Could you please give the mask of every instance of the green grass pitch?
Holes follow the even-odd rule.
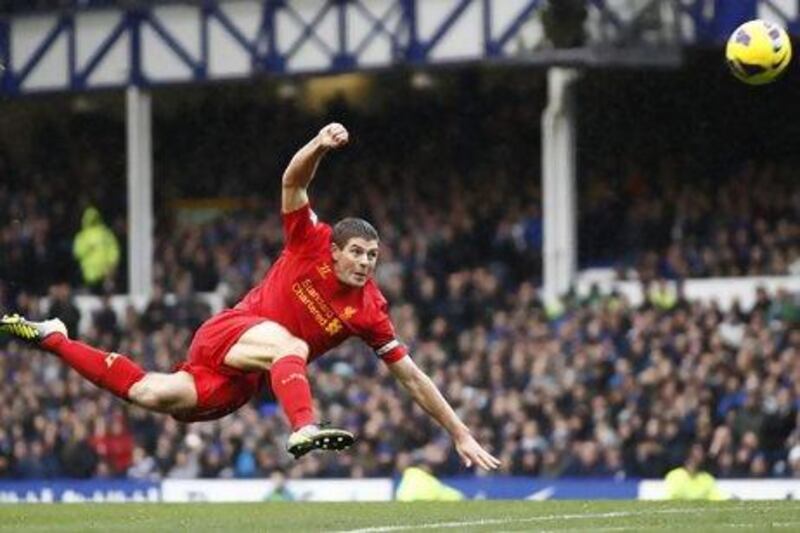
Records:
[[[93,531],[104,532],[143,531],[148,533],[185,531],[241,533],[251,531],[283,531],[298,533],[313,531],[367,533],[414,531],[595,531],[683,531],[687,533],[713,531],[800,531],[800,502],[786,501],[702,503],[676,502],[599,501],[521,502],[493,501],[471,501],[451,503],[315,503],[203,504],[60,504],[56,505],[24,504],[0,506],[0,531],[41,532]]]

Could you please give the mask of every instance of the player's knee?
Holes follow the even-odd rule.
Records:
[[[169,378],[175,375],[165,376],[161,376],[152,374],[147,376],[132,386],[129,392],[129,399],[136,404],[145,408],[162,412],[170,412],[176,409],[186,408],[188,403],[184,397],[188,395],[182,393],[182,389],[181,384],[174,379]]]
[[[161,401],[161,391],[159,386],[146,377],[131,387],[128,393],[129,400],[142,407],[149,409],[157,409]]]

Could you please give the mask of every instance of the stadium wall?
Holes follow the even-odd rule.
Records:
[[[743,500],[793,500],[800,499],[800,480],[723,480],[718,482],[719,489],[725,494],[729,495],[733,498]],[[638,499],[647,500],[657,500],[664,499],[664,483],[660,481],[643,481],[638,484]]]
[[[755,302],[757,288],[765,288],[769,294],[773,294],[780,289],[796,292],[800,291],[800,276],[763,276],[761,277],[744,277],[688,279],[683,282],[684,295],[689,301],[718,302],[722,310],[728,310],[737,300],[744,310],[750,310]],[[616,279],[617,273],[612,269],[590,269],[580,273],[576,285],[578,295],[585,296],[590,293],[592,286],[597,286],[603,294],[615,290],[626,297],[633,305],[638,306],[645,301],[647,287],[638,281],[620,281]],[[675,290],[675,281],[668,284]]]
[[[80,311],[81,317],[79,324],[79,333],[85,334],[91,326],[93,313],[101,309],[103,305],[102,298],[91,295],[79,295],[74,297],[74,302]],[[125,316],[126,307],[132,306],[140,313],[144,312],[149,301],[146,296],[113,295],[110,299],[110,304],[121,323]],[[207,303],[213,315],[224,308],[224,294],[217,292],[203,292],[192,294]],[[50,298],[43,298],[40,304],[41,311],[47,315],[50,307]],[[166,294],[165,303],[172,306],[177,302],[174,294]]]
[[[755,300],[756,288],[764,287],[772,295],[778,288],[800,293],[800,276],[775,276],[767,277],[689,279],[684,282],[684,292],[689,301],[717,301],[723,310],[727,310],[735,301],[739,301],[744,310],[750,310]],[[576,286],[578,294],[585,296],[589,293],[593,285],[597,285],[602,292],[607,293],[615,290],[627,297],[633,305],[639,305],[644,301],[645,293],[641,283],[634,281],[617,281],[615,272],[610,269],[592,269],[583,272],[579,275]],[[80,333],[86,333],[91,326],[92,314],[103,306],[100,297],[89,295],[80,295],[75,297],[75,303],[81,312]],[[120,321],[124,318],[126,308],[131,305],[139,312],[143,312],[148,302],[146,297],[133,297],[125,295],[111,296],[110,303]],[[224,306],[224,295],[218,292],[195,293],[209,305],[212,313],[218,313]],[[49,298],[42,298],[40,305],[42,313],[47,315],[50,305]],[[174,295],[170,294],[165,296],[166,304],[172,304],[176,301]]]
[[[133,502],[255,502],[267,500],[274,489],[273,483],[267,479],[235,480],[212,480],[192,479],[155,482],[127,480],[81,480],[13,481],[0,482],[0,504],[30,503]],[[511,477],[471,478],[445,478],[443,482],[461,491],[470,499],[523,500],[540,501],[549,500],[620,499],[631,500],[636,499],[649,500],[664,499],[663,482],[659,480],[632,481],[592,480],[562,480],[552,481],[536,478]],[[397,481],[389,478],[355,480],[349,479],[303,480],[287,481],[286,488],[296,501],[391,501]],[[749,500],[773,500],[800,499],[800,479],[794,480],[724,480],[719,482],[720,489],[734,499]]]

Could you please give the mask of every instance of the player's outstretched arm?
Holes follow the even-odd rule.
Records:
[[[307,189],[315,174],[320,161],[329,150],[341,148],[349,142],[349,134],[345,127],[337,123],[331,123],[322,128],[318,134],[295,154],[284,172],[282,180],[282,212],[286,213],[297,210],[309,201]]]
[[[419,405],[443,427],[450,433],[457,451],[466,466],[477,465],[487,470],[494,470],[500,465],[500,461],[483,448],[474,438],[467,427],[460,419],[432,381],[415,363],[409,356],[388,366],[392,373],[408,391],[414,400]]]

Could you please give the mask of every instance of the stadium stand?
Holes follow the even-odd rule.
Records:
[[[378,279],[392,304],[399,335],[466,420],[503,460],[505,473],[561,477],[660,477],[698,441],[710,453],[712,473],[719,477],[800,477],[800,433],[797,428],[800,389],[800,305],[795,294],[759,292],[755,308],[724,311],[713,304],[656,299],[634,308],[616,293],[566,297],[560,310],[542,304],[538,292],[542,230],[538,202],[538,123],[543,88],[536,78],[516,84],[494,83],[461,72],[442,91],[394,93],[365,111],[334,100],[319,117],[285,101],[244,96],[191,99],[156,118],[158,184],[167,201],[184,196],[250,198],[246,207],[201,223],[186,223],[160,205],[155,294],[142,313],[131,307],[120,317],[106,304],[92,316],[86,342],[132,354],[148,369],[166,371],[183,358],[194,328],[211,312],[197,292],[219,290],[231,304],[266,271],[282,244],[275,198],[281,169],[295,145],[329,116],[342,120],[356,133],[351,150],[327,161],[314,188],[314,208],[326,219],[353,213],[374,220],[386,244]],[[367,477],[397,474],[413,463],[427,463],[438,476],[461,472],[448,440],[412,405],[371,353],[359,344],[348,344],[314,365],[313,384],[324,417],[361,435],[355,452],[334,457],[313,456],[296,464],[279,448],[289,429],[268,397],[221,421],[188,426],[128,406],[93,388],[47,356],[12,342],[0,360],[0,477],[28,479],[60,476],[157,478],[262,477],[283,469],[292,477]],[[590,167],[582,192],[582,261],[617,264],[621,276],[654,279],[796,272],[800,258],[800,190],[789,165],[778,160],[741,161],[713,187],[692,179],[695,170],[666,152],[646,165],[627,153]],[[0,304],[35,318],[57,313],[75,330],[81,316],[72,299],[82,290],[70,249],[83,207],[90,201],[98,204],[125,247],[122,163],[107,154],[123,154],[123,126],[106,115],[89,113],[47,119],[36,134],[40,153],[4,150],[0,162],[11,179],[0,188]],[[122,270],[106,291],[125,288]],[[41,305],[41,295],[48,295],[52,308]]]
[[[549,317],[529,282],[506,296],[498,292],[498,275],[480,267],[452,272],[443,286],[432,278],[401,288],[395,312],[398,328],[422,366],[432,375],[467,421],[501,455],[506,473],[560,477],[658,477],[682,460],[691,443],[701,442],[712,457],[712,472],[719,477],[800,476],[796,450],[800,448],[800,435],[797,431],[800,333],[789,325],[797,322],[800,306],[789,294],[761,295],[756,307],[748,313],[678,300],[667,310],[650,303],[636,310],[616,295],[595,295],[583,301],[568,301],[564,314]],[[293,465],[277,444],[289,429],[268,398],[220,422],[183,426],[168,418],[126,407],[67,371],[54,359],[17,344],[8,345],[0,364],[4,384],[0,392],[0,415],[6,422],[0,436],[0,476],[22,478],[69,476],[198,477],[255,477],[285,467],[294,477],[388,476],[419,460],[441,475],[460,471],[447,439],[398,390],[387,373],[361,345],[353,343],[324,358],[313,371],[315,391],[325,417],[362,435],[355,453],[332,457],[317,456]],[[88,341],[132,353],[149,368],[167,370],[184,356],[194,324],[205,316],[183,302],[170,307],[155,299],[141,315],[131,309],[120,323],[107,310],[95,314]],[[22,312],[37,314],[36,300],[19,301]],[[69,308],[69,289],[62,285],[59,305]]]
[[[498,80],[469,73],[455,76],[449,86],[430,92],[396,88],[396,79],[387,80],[369,109],[354,108],[342,100],[332,100],[322,117],[291,102],[259,97],[253,92],[217,89],[183,103],[181,92],[165,95],[167,112],[157,117],[156,128],[159,212],[157,281],[169,292],[187,274],[193,274],[194,290],[212,290],[220,279],[233,286],[236,295],[253,282],[280,247],[280,235],[275,229],[277,178],[299,139],[329,117],[347,122],[356,135],[352,148],[325,168],[325,175],[315,183],[315,207],[324,218],[354,213],[372,219],[381,230],[389,252],[424,258],[426,271],[440,277],[458,265],[471,266],[488,263],[511,272],[500,276],[505,288],[540,279],[541,222],[537,122],[544,91],[539,78],[502,77]],[[794,176],[793,158],[740,159],[709,176],[706,168],[686,156],[674,156],[673,141],[655,138],[667,148],[654,156],[623,152],[610,157],[608,147],[590,138],[581,186],[580,259],[583,266],[606,265],[617,267],[621,279],[641,279],[795,274],[800,272],[800,186]],[[43,114],[26,150],[2,149],[0,163],[9,180],[0,186],[1,253],[10,260],[0,265],[0,277],[11,300],[20,291],[42,295],[55,282],[67,280],[77,289],[81,284],[72,254],[72,244],[85,205],[96,204],[125,247],[124,169],[119,154],[124,152],[124,126],[108,111],[63,113]],[[170,202],[188,195],[196,197],[246,198],[252,209],[232,213],[203,228],[178,224]],[[122,267],[108,290],[124,291],[126,272]],[[478,90],[460,91],[463,86],[477,86]],[[700,152],[714,152],[714,142]]]

